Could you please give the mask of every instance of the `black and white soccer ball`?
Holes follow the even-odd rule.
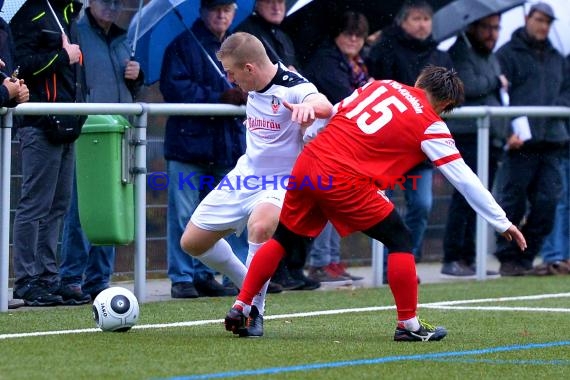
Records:
[[[129,330],[137,323],[140,312],[138,301],[134,294],[128,289],[121,287],[110,287],[99,293],[93,302],[93,317],[97,326],[103,331],[120,332],[124,332]]]

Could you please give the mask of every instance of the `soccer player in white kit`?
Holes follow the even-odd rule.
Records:
[[[181,239],[182,249],[212,268],[228,276],[237,287],[241,288],[247,269],[235,255],[224,237],[233,232],[240,233],[247,223],[249,248],[246,266],[250,263],[255,253],[273,234],[277,226],[291,169],[303,146],[303,132],[317,119],[328,119],[332,113],[332,105],[323,94],[319,93],[315,86],[297,73],[289,71],[281,64],[272,64],[261,42],[249,33],[235,33],[225,40],[217,54],[230,80],[249,93],[246,108],[246,152],[238,161],[235,167],[202,201],[192,216]],[[263,330],[264,300],[268,282],[254,299],[248,327],[236,332],[241,336],[262,336]]]

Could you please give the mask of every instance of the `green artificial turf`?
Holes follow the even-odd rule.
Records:
[[[21,309],[0,314],[0,379],[136,379],[189,378],[201,374],[210,374],[201,378],[318,379],[503,379],[566,378],[570,372],[570,297],[460,303],[462,307],[510,307],[567,309],[566,311],[445,309],[421,307],[418,314],[432,323],[446,326],[450,334],[441,342],[415,343],[397,343],[392,341],[396,319],[394,310],[358,311],[325,315],[279,317],[283,315],[317,311],[385,306],[391,307],[394,301],[387,287],[377,289],[289,292],[268,296],[267,315],[277,318],[265,320],[265,337],[257,339],[239,339],[224,331],[221,320],[232,303],[232,298],[209,298],[141,304],[141,316],[137,327],[126,333],[78,332],[46,336],[8,337],[9,334],[94,328],[90,306]],[[509,278],[483,282],[475,281],[421,285],[420,303],[521,296],[570,292],[570,276],[539,278]],[[202,325],[142,328],[146,325],[169,324],[202,320],[220,320]]]

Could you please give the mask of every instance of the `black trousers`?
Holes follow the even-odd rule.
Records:
[[[533,260],[539,252],[546,236],[550,233],[553,227],[556,207],[561,194],[562,188],[560,168],[560,160],[565,151],[559,148],[532,151],[527,149],[509,151],[505,154],[500,168],[497,174],[497,201],[505,211],[508,218],[515,224],[519,226],[526,239],[528,248],[522,253],[514,242],[509,242],[501,236],[497,235],[497,250],[495,254],[500,262],[515,262],[528,269],[532,268]]]

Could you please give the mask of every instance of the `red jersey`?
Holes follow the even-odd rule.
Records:
[[[364,231],[384,219],[393,210],[393,204],[377,188],[384,189],[403,182],[403,176],[412,168],[427,159],[431,160],[441,172],[466,199],[475,211],[481,215],[499,232],[503,232],[511,225],[503,211],[470,168],[464,162],[446,125],[432,108],[423,90],[407,86],[391,80],[373,81],[360,88],[335,106],[336,113],[321,133],[304,148],[293,169],[280,219],[293,232],[307,236],[316,236],[329,219],[343,236],[355,231]]]
[[[461,157],[446,125],[430,106],[423,90],[401,84],[393,80],[373,81],[358,89],[351,95],[336,105],[336,114],[317,138],[306,146],[305,150],[320,160],[325,167],[330,170],[330,175],[340,174],[374,179],[381,188],[385,188],[396,179],[400,178],[413,167],[429,158],[438,166]]]

